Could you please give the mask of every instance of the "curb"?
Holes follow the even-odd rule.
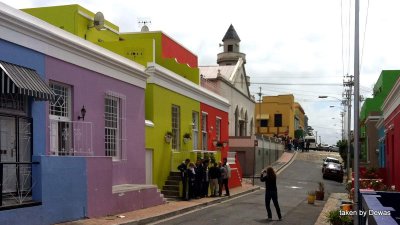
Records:
[[[229,197],[225,197],[202,203],[201,204],[185,208],[170,212],[164,214],[158,215],[152,217],[146,218],[141,219],[128,222],[120,223],[120,225],[139,225],[146,224],[173,217],[183,213],[187,213],[207,206],[212,205],[219,203],[224,202],[234,197],[238,197],[246,194],[260,190],[260,186],[254,186],[254,187],[248,190],[232,195]]]
[[[295,151],[293,155],[289,161],[284,164],[274,172],[278,173],[282,170],[284,169],[294,161],[298,153],[298,151]]]

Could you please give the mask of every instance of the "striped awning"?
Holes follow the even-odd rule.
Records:
[[[0,81],[0,94],[18,94],[30,96],[34,97],[37,100],[54,100],[55,96],[54,92],[50,88],[40,77],[35,70],[2,61],[0,61],[0,68],[1,72]]]

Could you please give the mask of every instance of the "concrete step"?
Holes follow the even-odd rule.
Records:
[[[179,191],[179,186],[177,185],[164,185],[162,189],[163,190],[167,190],[165,191],[170,190],[175,191]]]
[[[162,190],[161,192],[164,196],[166,198],[170,198],[170,197],[174,198],[175,197],[179,197],[179,191],[167,190]]]
[[[180,179],[179,181],[173,180],[167,180],[165,183],[165,185],[179,185],[180,183]]]
[[[181,176],[181,172],[172,172],[171,170],[170,175],[171,176],[179,176],[180,177]]]
[[[181,181],[181,176],[170,176],[172,175],[168,176],[167,180],[174,181]]]

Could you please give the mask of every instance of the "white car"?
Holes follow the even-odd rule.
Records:
[[[322,170],[323,173],[324,171],[324,170],[328,163],[332,163],[341,164],[340,160],[336,158],[330,157],[325,157],[327,158],[323,159]]]

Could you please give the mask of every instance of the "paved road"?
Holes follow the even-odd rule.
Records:
[[[172,218],[164,221],[160,221],[155,224],[167,224],[214,225],[219,224],[223,225],[242,224],[292,224],[313,225],[317,219],[326,201],[318,201],[313,206],[306,203],[307,191],[317,189],[317,181],[324,181],[326,187],[325,200],[326,200],[330,193],[337,192],[344,192],[344,185],[335,181],[323,180],[321,172],[322,158],[328,154],[332,156],[332,153],[318,152],[311,152],[309,153],[299,153],[295,161],[278,175],[279,201],[283,216],[283,221],[266,221],[267,215],[264,202],[264,189],[241,197],[235,198],[229,201],[225,202]],[[277,219],[272,202],[273,218]],[[257,185],[263,185],[263,184],[257,181]],[[333,156],[337,156],[334,152]]]

